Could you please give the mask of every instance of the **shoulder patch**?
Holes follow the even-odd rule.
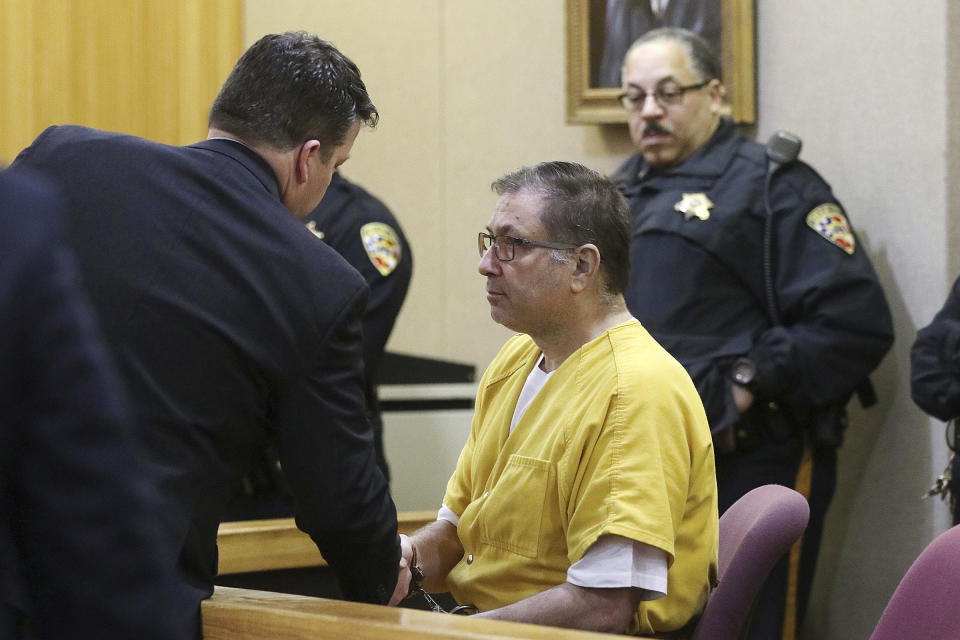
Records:
[[[807,225],[827,240],[847,253],[851,255],[855,252],[855,239],[846,218],[838,205],[831,203],[827,203],[814,208],[806,217]]]
[[[360,230],[361,240],[368,257],[377,270],[384,276],[389,275],[396,268],[402,257],[402,247],[397,233],[389,225],[378,222],[371,222],[362,226]]]

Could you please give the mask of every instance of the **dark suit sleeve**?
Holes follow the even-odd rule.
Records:
[[[156,532],[157,497],[152,479],[144,473],[116,375],[99,338],[92,312],[81,294],[72,255],[61,245],[50,210],[54,202],[38,191],[17,201],[23,214],[16,229],[9,226],[10,218],[0,215],[0,234],[17,237],[15,250],[0,240],[0,249],[8,258],[0,260],[0,316],[3,329],[0,348],[4,440],[3,491],[17,516],[9,526],[14,538],[34,628],[41,638],[86,637],[175,638],[193,636],[190,609],[177,600],[174,551],[163,546]],[[10,207],[11,199],[0,184],[0,207]],[[13,251],[22,257],[10,264]]]
[[[960,416],[960,277],[955,282],[945,304],[929,325],[919,330],[911,351],[911,392],[914,402],[927,413],[945,421]]]
[[[317,357],[314,371],[304,380],[283,393],[278,402],[277,417],[280,459],[296,500],[297,525],[310,535],[339,579],[344,596],[348,599],[382,604],[387,602],[395,587],[400,556],[396,513],[385,479],[376,464],[370,427],[364,416],[364,400],[361,335],[361,319],[365,306],[367,289],[363,287],[352,298],[330,330]]]

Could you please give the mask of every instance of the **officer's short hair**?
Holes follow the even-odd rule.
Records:
[[[629,248],[631,224],[628,204],[615,185],[604,176],[578,163],[554,161],[541,163],[532,167],[524,167],[500,177],[491,184],[496,195],[516,194],[522,191],[533,193],[541,197],[544,203],[539,217],[549,241],[581,245],[589,243],[596,245],[601,255],[601,274],[604,284],[605,293],[615,295],[625,292],[629,275]],[[554,255],[559,261],[568,259],[562,251],[555,251]]]
[[[676,42],[684,46],[688,53],[693,67],[693,71],[700,75],[703,80],[721,79],[722,66],[720,56],[707,41],[695,33],[686,29],[675,27],[664,27],[649,31],[638,38],[629,48],[624,58],[624,65],[636,47],[652,41],[665,40]]]
[[[377,123],[378,113],[368,94],[357,66],[330,43],[304,31],[265,35],[250,47],[237,62],[213,103],[209,117],[209,126],[229,132],[248,142],[267,145],[282,151],[298,148],[304,141],[317,139],[327,160],[335,148],[343,143],[350,128],[357,122],[373,127]]]

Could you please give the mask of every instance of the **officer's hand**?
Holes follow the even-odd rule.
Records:
[[[399,563],[399,568],[397,584],[393,593],[388,603],[388,606],[394,606],[404,599],[408,594],[411,578],[411,572],[409,568],[410,548],[409,542],[405,540],[406,536],[401,533],[401,557]]]
[[[752,406],[754,399],[753,393],[745,387],[738,384],[731,384],[731,390],[736,408],[741,415],[747,411]]]
[[[735,445],[734,429],[732,426],[714,434],[714,445],[715,451],[719,454],[725,454],[734,451]]]

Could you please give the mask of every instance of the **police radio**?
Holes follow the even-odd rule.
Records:
[[[763,270],[766,302],[768,314],[773,325],[779,325],[780,323],[774,289],[773,275],[772,252],[773,211],[770,202],[770,190],[772,176],[779,168],[795,161],[799,154],[802,144],[801,139],[790,132],[778,130],[769,139],[765,150],[768,161],[768,168],[764,184],[763,195],[766,216],[765,218],[763,244]]]

